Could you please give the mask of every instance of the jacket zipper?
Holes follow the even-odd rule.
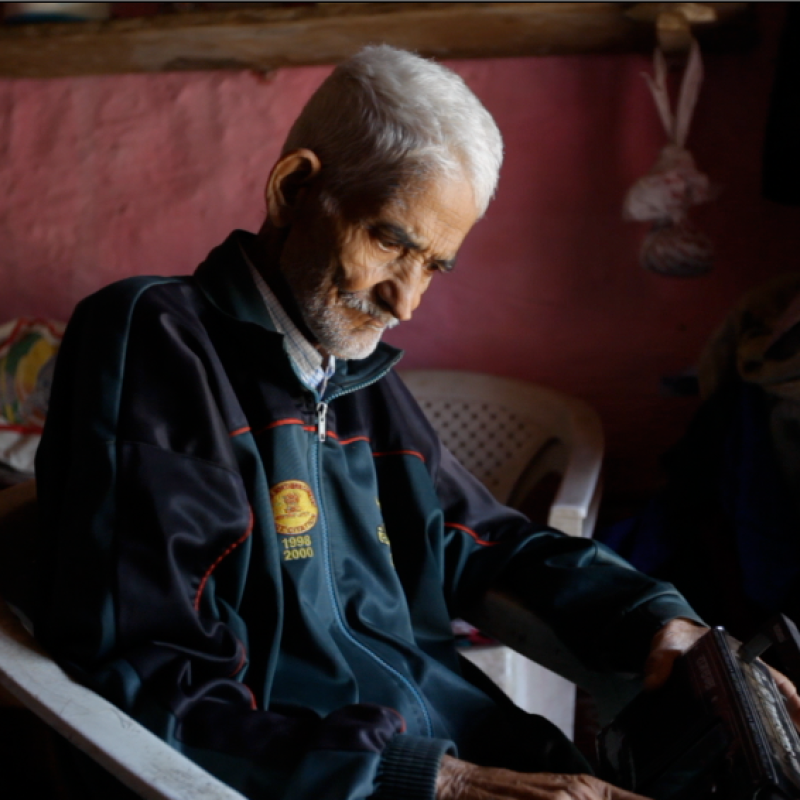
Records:
[[[317,438],[320,443],[325,442],[327,433],[326,424],[326,419],[328,407],[328,403],[320,401],[316,404],[317,420]]]
[[[327,516],[324,509],[321,483],[322,463],[322,447],[327,435],[327,413],[329,402],[346,394],[365,388],[380,379],[381,376],[332,395],[327,402],[320,400],[316,401],[317,421],[315,471],[315,483],[325,554],[324,562],[327,584],[336,621],[341,631],[351,643],[379,664],[405,686],[414,698],[422,711],[428,736],[433,737],[433,727],[431,717],[424,699],[414,685],[403,675],[380,656],[355,638],[346,625],[341,613],[333,577],[332,558],[327,520]]]

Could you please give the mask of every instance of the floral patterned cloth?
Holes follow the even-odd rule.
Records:
[[[0,463],[22,472],[33,472],[33,461],[46,415],[53,370],[64,327],[62,323],[44,319],[18,318],[0,326]]]

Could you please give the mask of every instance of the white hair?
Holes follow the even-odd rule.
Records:
[[[311,97],[288,134],[282,153],[305,147],[315,152],[322,163],[323,201],[339,210],[350,199],[367,196],[381,200],[391,200],[400,189],[406,191],[433,177],[467,178],[472,186],[478,214],[482,216],[495,192],[503,155],[502,137],[493,118],[459,76],[437,63],[386,45],[368,47],[336,68]]]

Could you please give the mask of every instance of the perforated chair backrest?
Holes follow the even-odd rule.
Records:
[[[551,389],[523,381],[468,372],[447,370],[413,370],[401,372],[401,376],[446,446],[502,502],[519,507],[539,480],[552,471],[563,477],[550,513],[549,523],[574,535],[590,535],[597,503],[603,448],[602,426],[595,411],[581,400]]]

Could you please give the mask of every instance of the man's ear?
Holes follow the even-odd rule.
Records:
[[[270,175],[265,191],[265,196],[268,212],[268,218],[275,227],[283,227],[290,224],[304,197],[308,187],[321,170],[321,162],[313,151],[306,149],[298,149],[284,155],[275,165]]]

